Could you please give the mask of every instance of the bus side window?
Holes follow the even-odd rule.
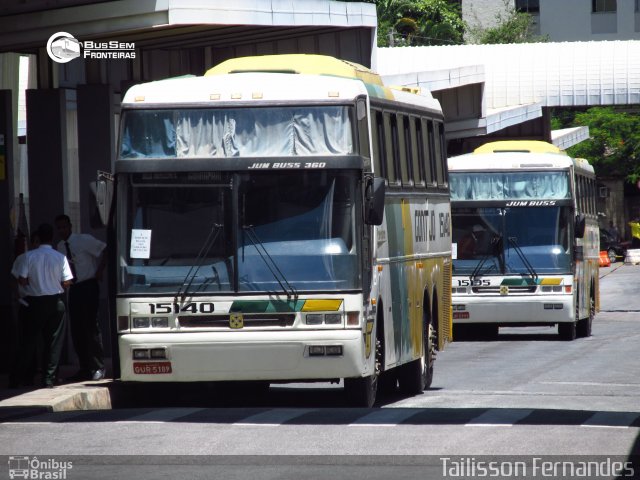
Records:
[[[425,144],[428,147],[426,151],[427,155],[426,161],[427,185],[432,187],[437,185],[436,167],[435,144],[433,121],[429,120],[422,120],[427,127],[424,132],[427,138]]]
[[[413,182],[412,175],[411,176],[413,154],[409,116],[405,115],[399,115],[399,119],[401,122],[401,127],[402,133],[400,145],[400,167],[402,182],[403,186],[412,186]]]
[[[411,132],[412,150],[413,154],[411,159],[413,175],[414,185],[423,187],[426,185],[425,164],[425,147],[421,120],[417,117],[411,117]]]
[[[359,150],[360,154],[366,159],[368,160],[368,166],[365,160],[365,166],[368,170],[371,169],[371,158],[369,138],[369,120],[367,117],[366,99],[362,97],[357,100],[356,108],[357,130]]]
[[[398,183],[398,171],[396,162],[398,157],[398,130],[396,114],[385,112],[384,117],[386,156],[387,178],[390,186],[396,186]]]
[[[590,179],[590,186],[591,186],[590,190],[591,194],[590,194],[592,213],[595,216],[597,216],[597,209],[596,188],[596,182],[594,178]]]
[[[436,166],[436,177],[438,186],[442,187],[446,186],[446,156],[443,150],[444,147],[443,142],[444,135],[443,128],[443,124],[440,122],[435,122],[434,142],[435,148],[435,155],[434,162]]]
[[[576,190],[577,188],[576,196],[578,201],[575,203],[577,203],[577,207],[578,213],[584,213],[584,196],[583,187],[582,176],[578,175],[576,175]]]
[[[374,153],[373,155],[375,172],[376,176],[386,178],[385,157],[386,157],[383,113],[379,110],[375,110],[372,116],[372,127],[371,129],[373,137],[372,141]]]

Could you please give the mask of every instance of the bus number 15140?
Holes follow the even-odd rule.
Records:
[[[195,313],[209,314],[214,312],[214,304],[209,302],[192,302],[184,304],[165,302],[167,303],[161,303],[149,304],[151,314],[190,313],[197,314]]]

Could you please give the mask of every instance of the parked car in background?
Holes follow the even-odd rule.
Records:
[[[620,242],[606,230],[600,228],[600,251],[606,251],[612,264],[619,260],[624,260],[624,259],[628,245],[628,242]]]

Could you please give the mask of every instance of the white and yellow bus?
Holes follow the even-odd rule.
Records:
[[[596,207],[596,182],[593,167],[585,160],[572,158],[549,143],[537,141],[502,141],[485,144],[472,153],[448,159],[452,208],[453,248],[453,318],[455,335],[469,333],[491,336],[498,334],[498,326],[557,325],[560,336],[567,340],[590,335],[594,316],[599,307],[598,259],[599,237]]]
[[[443,117],[439,104],[431,97],[384,87],[378,76],[363,67],[329,57],[309,55],[245,57],[224,62],[201,77],[176,78],[133,86],[124,97],[115,173],[113,228],[115,248],[118,373],[122,381],[147,382],[243,381],[276,382],[344,380],[345,388],[354,404],[371,406],[381,377],[411,393],[421,392],[431,383],[434,355],[451,337],[451,264],[450,207],[443,134]]]

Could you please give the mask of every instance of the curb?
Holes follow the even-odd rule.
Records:
[[[0,409],[7,408],[43,408],[51,412],[59,412],[85,410],[108,410],[112,408],[109,386],[112,381],[105,381],[98,383],[85,384],[83,383],[71,384],[31,391],[0,401]]]

